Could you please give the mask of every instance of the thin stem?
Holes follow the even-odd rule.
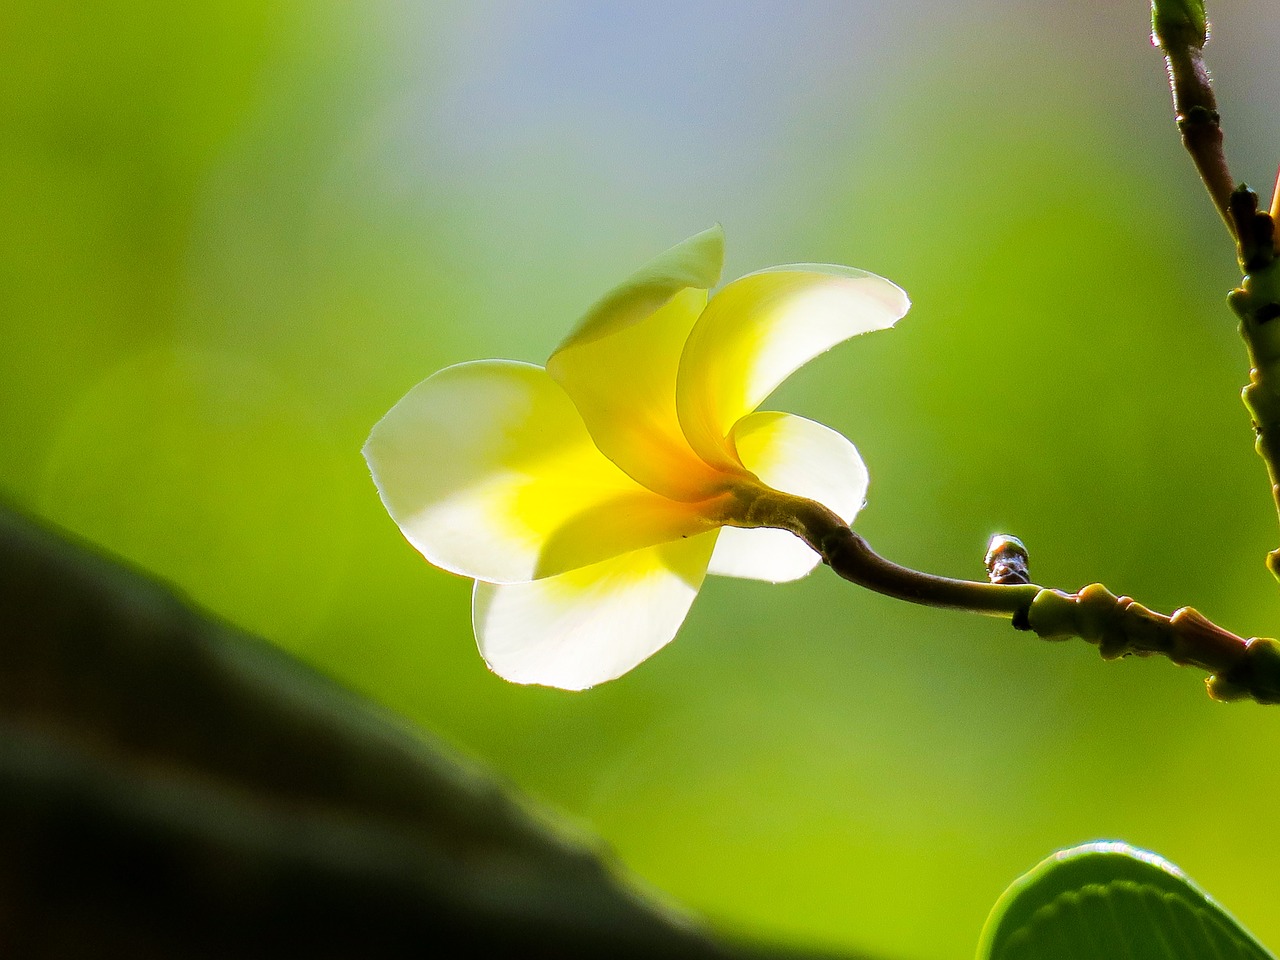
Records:
[[[1222,701],[1251,698],[1260,703],[1280,703],[1280,642],[1263,638],[1244,639],[1218,626],[1188,606],[1166,617],[1126,597],[1117,597],[1097,583],[1072,594],[1029,583],[1027,549],[1016,538],[1000,535],[993,539],[985,561],[993,583],[941,577],[899,565],[879,555],[835,513],[819,503],[761,486],[742,490],[733,524],[746,527],[770,527],[787,530],[800,537],[842,578],[878,593],[926,606],[953,609],[1010,619],[1015,627],[1051,641],[1077,637],[1097,646],[1104,659],[1160,655],[1177,664],[1194,666],[1213,672],[1206,682],[1211,697]]]
[[[879,555],[835,513],[820,503],[760,486],[742,499],[742,509],[733,524],[748,527],[770,527],[787,530],[804,540],[838,575],[851,582],[888,596],[922,605],[953,609],[1012,619],[1024,618],[1039,588],[1028,584],[1006,585],[941,577],[904,567]]]
[[[835,573],[849,581],[889,596],[923,605],[960,610],[1011,619],[1018,626],[1024,622],[1031,605],[1041,588],[1033,584],[1008,585],[948,578],[925,573],[901,566],[877,554],[866,540],[846,526],[831,530],[816,543],[806,538]]]
[[[1225,224],[1234,238],[1237,234],[1230,207],[1231,196],[1236,184],[1231,175],[1223,149],[1223,135],[1215,97],[1203,56],[1203,48],[1209,36],[1202,3],[1195,0],[1153,0],[1153,39],[1165,54],[1177,124],[1182,141]]]

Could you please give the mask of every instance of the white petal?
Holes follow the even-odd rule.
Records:
[[[364,451],[385,506],[408,540],[431,562],[454,573],[494,582],[514,582],[552,575],[642,547],[704,531],[710,526],[691,505],[673,502],[639,486],[597,450],[568,397],[541,367],[505,361],[479,361],[446,368],[416,386],[374,427]]]
[[[473,597],[473,621],[480,652],[493,671],[509,681],[578,690],[621,676],[667,644],[675,635],[701,585],[718,531],[712,531],[690,538],[643,549],[561,575],[527,583],[495,585],[477,581]]]
[[[792,581],[807,575],[820,561],[819,556],[801,540],[789,532],[777,529],[724,527],[721,531],[707,572],[716,575],[752,579],[775,583]]]
[[[738,419],[754,410],[787,376],[807,361],[855,334],[891,327],[911,305],[905,293],[891,282],[866,272],[838,266],[801,264],[774,268],[738,279],[713,296],[692,330],[681,359],[677,383],[677,411],[683,431],[696,452],[714,466],[731,464],[733,460],[726,437]]]
[[[837,513],[845,522],[851,522],[864,503],[868,484],[868,472],[854,445],[836,431],[804,418],[782,413],[758,412],[741,419],[730,435],[742,463],[772,488],[818,501]],[[724,528],[715,549],[709,571],[714,574],[781,582],[803,577],[819,563],[819,556],[793,534],[773,529]]]

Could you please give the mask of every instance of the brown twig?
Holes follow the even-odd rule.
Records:
[[[1280,183],[1268,210],[1260,210],[1258,196],[1244,185],[1234,186],[1223,150],[1223,136],[1209,74],[1203,60],[1203,48],[1209,36],[1203,0],[1152,0],[1153,39],[1165,53],[1179,130],[1185,146],[1214,203],[1235,240],[1243,281],[1227,299],[1241,322],[1240,330],[1248,351],[1251,378],[1242,395],[1253,421],[1257,451],[1267,466],[1273,503],[1280,518],[1280,322],[1280,262],[1277,258],[1275,216],[1280,210]],[[1280,579],[1280,549],[1270,553],[1266,561],[1271,572]]]
[[[1228,166],[1223,148],[1223,135],[1216,100],[1203,56],[1203,48],[1208,39],[1208,27],[1202,5],[1195,2],[1157,2],[1153,1],[1153,40],[1165,54],[1177,123],[1182,141],[1226,226],[1233,236],[1237,236],[1230,208],[1231,197],[1236,185]]]
[[[799,535],[840,577],[878,593],[926,606],[962,610],[1010,619],[1015,628],[1029,631],[1048,641],[1078,637],[1097,646],[1104,659],[1160,655],[1177,664],[1199,667],[1212,673],[1206,682],[1210,696],[1218,700],[1253,699],[1262,704],[1280,703],[1280,642],[1264,638],[1244,639],[1218,626],[1188,606],[1168,616],[1150,610],[1128,597],[1117,597],[1097,583],[1072,594],[1029,583],[1027,550],[1018,539],[1003,534],[993,538],[985,560],[991,583],[941,577],[904,567],[883,557],[829,509],[819,503],[764,488],[754,499],[739,525],[778,527]]]

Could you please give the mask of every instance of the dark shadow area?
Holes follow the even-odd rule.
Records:
[[[0,955],[10,958],[522,957],[794,958],[813,955],[724,942],[634,892],[597,848],[561,833],[553,818],[516,798],[499,780],[265,642],[198,613],[153,580],[0,507]]]

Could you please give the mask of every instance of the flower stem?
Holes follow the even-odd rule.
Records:
[[[889,596],[928,606],[954,609],[1011,619],[1017,624],[1024,620],[1040,588],[1033,584],[1008,585],[948,578],[921,572],[896,564],[875,552],[865,539],[846,526],[825,535],[817,549],[823,560],[842,578]]]
[[[833,511],[816,502],[765,488],[752,500],[741,525],[774,527],[788,530],[801,538],[842,578],[887,596],[923,605],[960,610],[1011,619],[1018,625],[1025,617],[1040,587],[1030,584],[1002,584],[946,578],[904,567],[879,555]]]
[[[1191,607],[1181,608],[1169,617],[1151,610],[1127,597],[1116,597],[1100,584],[1092,584],[1073,594],[1028,583],[1026,550],[1018,539],[1001,535],[993,539],[985,561],[993,583],[953,579],[906,568],[881,556],[834,512],[814,501],[763,488],[747,501],[735,525],[786,529],[801,538],[842,578],[884,595],[928,606],[954,609],[1011,619],[1014,628],[1032,632],[1044,640],[1082,639],[1097,646],[1103,659],[1160,655],[1177,664],[1195,666],[1213,673],[1206,681],[1210,697],[1222,701],[1250,698],[1262,704],[1280,703],[1280,642],[1265,638],[1244,639],[1216,625]]]

